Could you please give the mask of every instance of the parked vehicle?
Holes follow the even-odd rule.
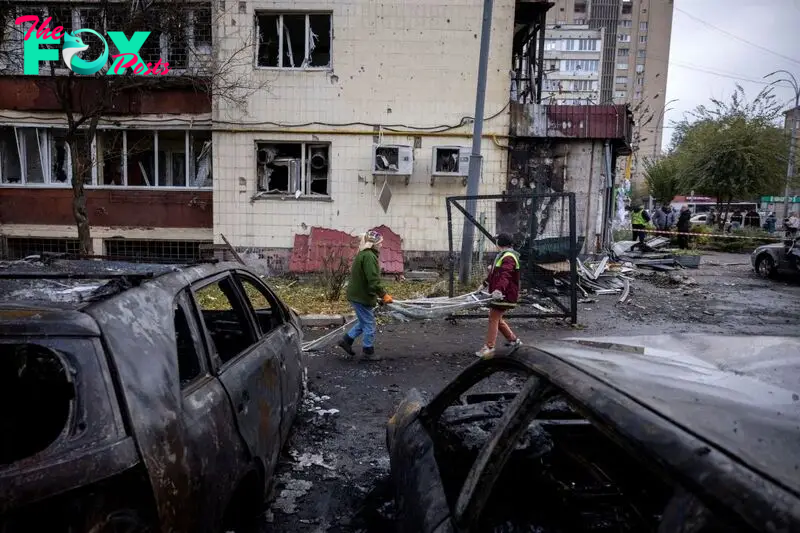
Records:
[[[260,510],[282,446],[286,441],[302,395],[304,375],[301,331],[295,316],[254,272],[237,264],[205,264],[183,267],[58,260],[48,266],[18,262],[0,270],[0,493],[0,530],[4,533],[36,531],[59,532],[163,531],[200,532],[233,529]]]
[[[388,423],[387,439],[402,531],[420,533],[537,531],[542,532],[779,532],[800,531],[800,447],[796,446],[800,432],[798,338],[688,335],[654,337],[581,339],[542,343],[488,359],[479,359],[448,384],[425,406],[419,393],[411,390]],[[495,393],[485,392],[494,384],[507,390]]]
[[[755,249],[751,256],[751,263],[756,273],[767,278],[773,278],[781,274],[796,274],[800,273],[800,236],[792,240],[788,240],[783,242],[770,244],[761,246]]]

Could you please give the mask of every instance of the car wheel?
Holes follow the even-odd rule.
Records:
[[[767,254],[763,254],[757,258],[755,270],[761,276],[765,278],[773,278],[776,273],[776,268],[774,260],[771,256]]]

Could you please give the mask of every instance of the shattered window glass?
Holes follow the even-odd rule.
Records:
[[[331,14],[257,14],[259,38],[257,61],[258,66],[285,68],[315,68],[326,67],[331,64]]]
[[[257,64],[260,66],[271,67],[280,67],[280,46],[279,41],[280,37],[280,16],[276,15],[259,15],[257,19],[258,23],[259,40]]]
[[[186,131],[160,131],[158,135],[159,164],[157,185],[171,187],[185,187],[186,183],[186,170],[185,166],[186,152]]]
[[[0,128],[0,183],[18,184],[22,182],[22,174],[18,147],[14,129],[9,127]]]
[[[306,54],[305,31],[306,15],[283,15],[283,68],[298,68],[303,66]]]
[[[213,183],[211,158],[212,152],[212,137],[211,132],[205,131],[199,131],[197,132],[190,132],[190,163],[191,167],[189,173],[191,180],[189,186],[194,187],[212,187]]]
[[[50,179],[51,183],[62,184],[70,183],[72,176],[72,165],[70,148],[66,140],[66,131],[62,130],[51,130],[50,147],[50,162],[51,170]]]
[[[309,15],[309,21],[310,27],[308,49],[308,66],[313,67],[325,67],[330,65],[331,59],[331,16],[326,14],[324,15]]]
[[[101,131],[97,132],[97,151],[99,156],[98,167],[98,185],[123,185],[123,138],[124,132],[119,130],[112,130],[110,131]]]
[[[202,319],[215,347],[217,354],[224,364],[249,347],[254,341],[245,309],[239,303],[236,290],[230,277],[198,289],[195,293],[195,298],[201,313]]]

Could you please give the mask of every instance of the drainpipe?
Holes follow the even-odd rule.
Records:
[[[614,177],[612,170],[612,157],[610,141],[606,139],[605,144],[605,159],[607,180],[606,189],[606,204],[603,222],[603,247],[610,246],[611,226],[611,216],[613,205],[613,199]]]

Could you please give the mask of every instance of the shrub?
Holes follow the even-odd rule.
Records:
[[[325,297],[330,302],[338,301],[341,297],[341,293],[348,279],[350,271],[352,255],[352,249],[348,246],[327,246],[324,255],[321,260],[322,268],[320,275],[320,281],[325,291]]]

